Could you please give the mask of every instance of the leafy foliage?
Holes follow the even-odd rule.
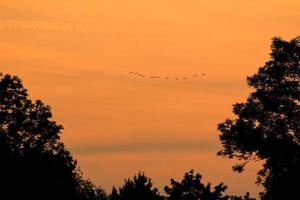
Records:
[[[123,185],[117,189],[115,188],[114,187],[110,196],[110,200],[158,200],[162,200],[164,199],[159,193],[157,188],[153,188],[153,185],[151,179],[147,177],[142,173],[140,172],[131,179],[125,179],[125,181]]]
[[[79,182],[79,186],[78,191],[80,198],[80,199],[89,200],[108,200],[108,197],[105,191],[100,187],[98,187],[95,185],[89,180],[85,180],[80,177],[78,178]]]
[[[271,59],[252,76],[248,78],[248,85],[254,89],[247,99],[247,103],[238,103],[233,106],[233,112],[238,118],[233,120],[228,119],[217,128],[221,131],[220,139],[224,148],[217,154],[230,158],[236,158],[244,162],[233,167],[234,170],[241,172],[246,164],[253,160],[264,160],[265,162],[262,169],[258,172],[257,183],[262,183],[266,190],[261,195],[262,199],[296,199],[300,198],[297,189],[299,187],[300,173],[300,87],[300,44],[297,38],[290,41],[285,41],[279,38],[274,38],[272,45]]]
[[[65,149],[64,145],[59,139],[63,127],[50,119],[53,117],[50,108],[41,101],[32,102],[28,96],[27,90],[23,87],[22,82],[18,77],[0,74],[0,164],[0,199],[29,199],[33,200],[44,199],[44,200],[51,199],[92,199],[84,197],[84,193],[95,189],[90,182],[83,181],[80,173],[76,166],[77,164],[69,152]]]
[[[212,189],[212,187],[210,183],[206,185],[202,183],[201,182],[202,176],[198,173],[196,174],[195,175],[193,169],[185,174],[181,182],[178,182],[173,179],[171,179],[171,185],[170,187],[166,186],[165,191],[167,195],[167,200],[200,200],[198,199],[205,200],[253,200],[248,193],[243,197],[232,196],[224,195],[225,190],[226,192],[227,186],[222,183],[219,184]]]
[[[195,174],[193,170],[192,170],[187,173],[184,176],[182,181],[178,182],[173,179],[171,179],[171,187],[166,186],[165,191],[168,196],[167,197],[168,200],[197,200],[201,199],[208,200],[227,200],[229,196],[224,196],[223,194],[227,187],[222,183],[221,183],[213,188],[215,189],[212,191],[210,182],[206,185],[205,186],[201,181],[202,177],[199,173]]]

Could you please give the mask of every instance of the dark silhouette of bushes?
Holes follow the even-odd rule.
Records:
[[[227,186],[222,183],[219,184],[212,189],[212,187],[210,183],[206,184],[201,183],[202,176],[198,173],[196,174],[195,175],[193,170],[191,170],[184,175],[183,179],[179,182],[178,182],[173,179],[171,179],[171,187],[167,186],[165,187],[165,191],[167,195],[166,198],[168,200],[197,200],[201,199],[202,200],[253,200],[248,193],[243,197],[237,196],[233,196],[225,195],[224,193],[227,188]]]
[[[89,180],[81,179],[83,178],[79,177],[79,186],[78,190],[80,197],[80,199],[91,200],[109,200],[109,199],[105,191],[100,187],[98,187],[95,185]]]
[[[121,187],[117,188],[119,189],[113,188],[112,192],[110,196],[110,200],[142,200],[140,199],[147,200],[164,200],[164,196],[163,198],[159,193],[157,188],[153,188],[152,180],[140,172],[131,179],[125,179],[124,183]]]
[[[159,193],[157,188],[153,187],[151,179],[140,172],[131,179],[125,179],[124,183],[121,187],[117,188],[113,187],[112,191],[109,197],[110,200],[169,200],[228,200],[254,200],[247,192],[244,197],[238,196],[233,196],[225,195],[224,193],[227,188],[227,186],[222,183],[219,184],[212,189],[210,182],[206,185],[200,182],[202,177],[199,173],[195,174],[193,170],[191,170],[185,174],[182,181],[178,182],[171,178],[171,186],[165,186],[165,191],[166,195],[164,196]]]
[[[196,200],[200,199],[209,200],[227,200],[229,196],[224,196],[223,194],[227,187],[222,183],[221,183],[213,188],[215,189],[212,191],[211,184],[209,183],[206,185],[202,183],[201,182],[202,176],[199,174],[194,174],[194,173],[193,169],[191,171],[185,174],[182,180],[183,181],[178,182],[173,179],[171,179],[171,185],[170,187],[166,186],[165,191],[168,196],[167,195],[167,200]]]

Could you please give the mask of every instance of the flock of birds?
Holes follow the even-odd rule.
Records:
[[[132,71],[128,73],[131,75],[132,75],[143,78],[158,79],[174,80],[178,81],[179,80],[187,80],[193,78],[197,78],[201,76],[206,76],[206,74],[202,73],[201,75],[195,74],[190,75],[192,76],[186,77],[175,77],[165,76],[149,75],[141,74],[143,73],[133,72]]]

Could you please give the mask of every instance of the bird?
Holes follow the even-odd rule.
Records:
[[[202,72],[201,76],[205,76],[207,74],[203,73]]]
[[[193,74],[193,77],[198,77],[198,75],[197,74]]]

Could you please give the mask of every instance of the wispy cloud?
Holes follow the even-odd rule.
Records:
[[[152,152],[185,151],[217,151],[218,145],[212,142],[208,141],[201,141],[199,142],[177,142],[167,143],[169,142],[157,143],[153,142],[149,143],[124,143],[105,145],[86,145],[74,147],[70,148],[71,152],[77,154],[90,154],[113,153],[135,153]]]
[[[54,21],[55,19],[56,18],[45,15],[29,11],[26,11],[14,9],[8,7],[4,7],[0,6],[0,20],[12,20],[31,21]]]
[[[0,30],[13,31],[19,31],[17,32],[23,31],[46,32],[56,33],[73,34],[77,34],[75,35],[92,32],[90,31],[91,26],[76,23],[72,21],[61,18],[62,17],[53,16],[46,14],[35,12],[22,10],[14,9],[8,7],[4,7],[0,5]]]

